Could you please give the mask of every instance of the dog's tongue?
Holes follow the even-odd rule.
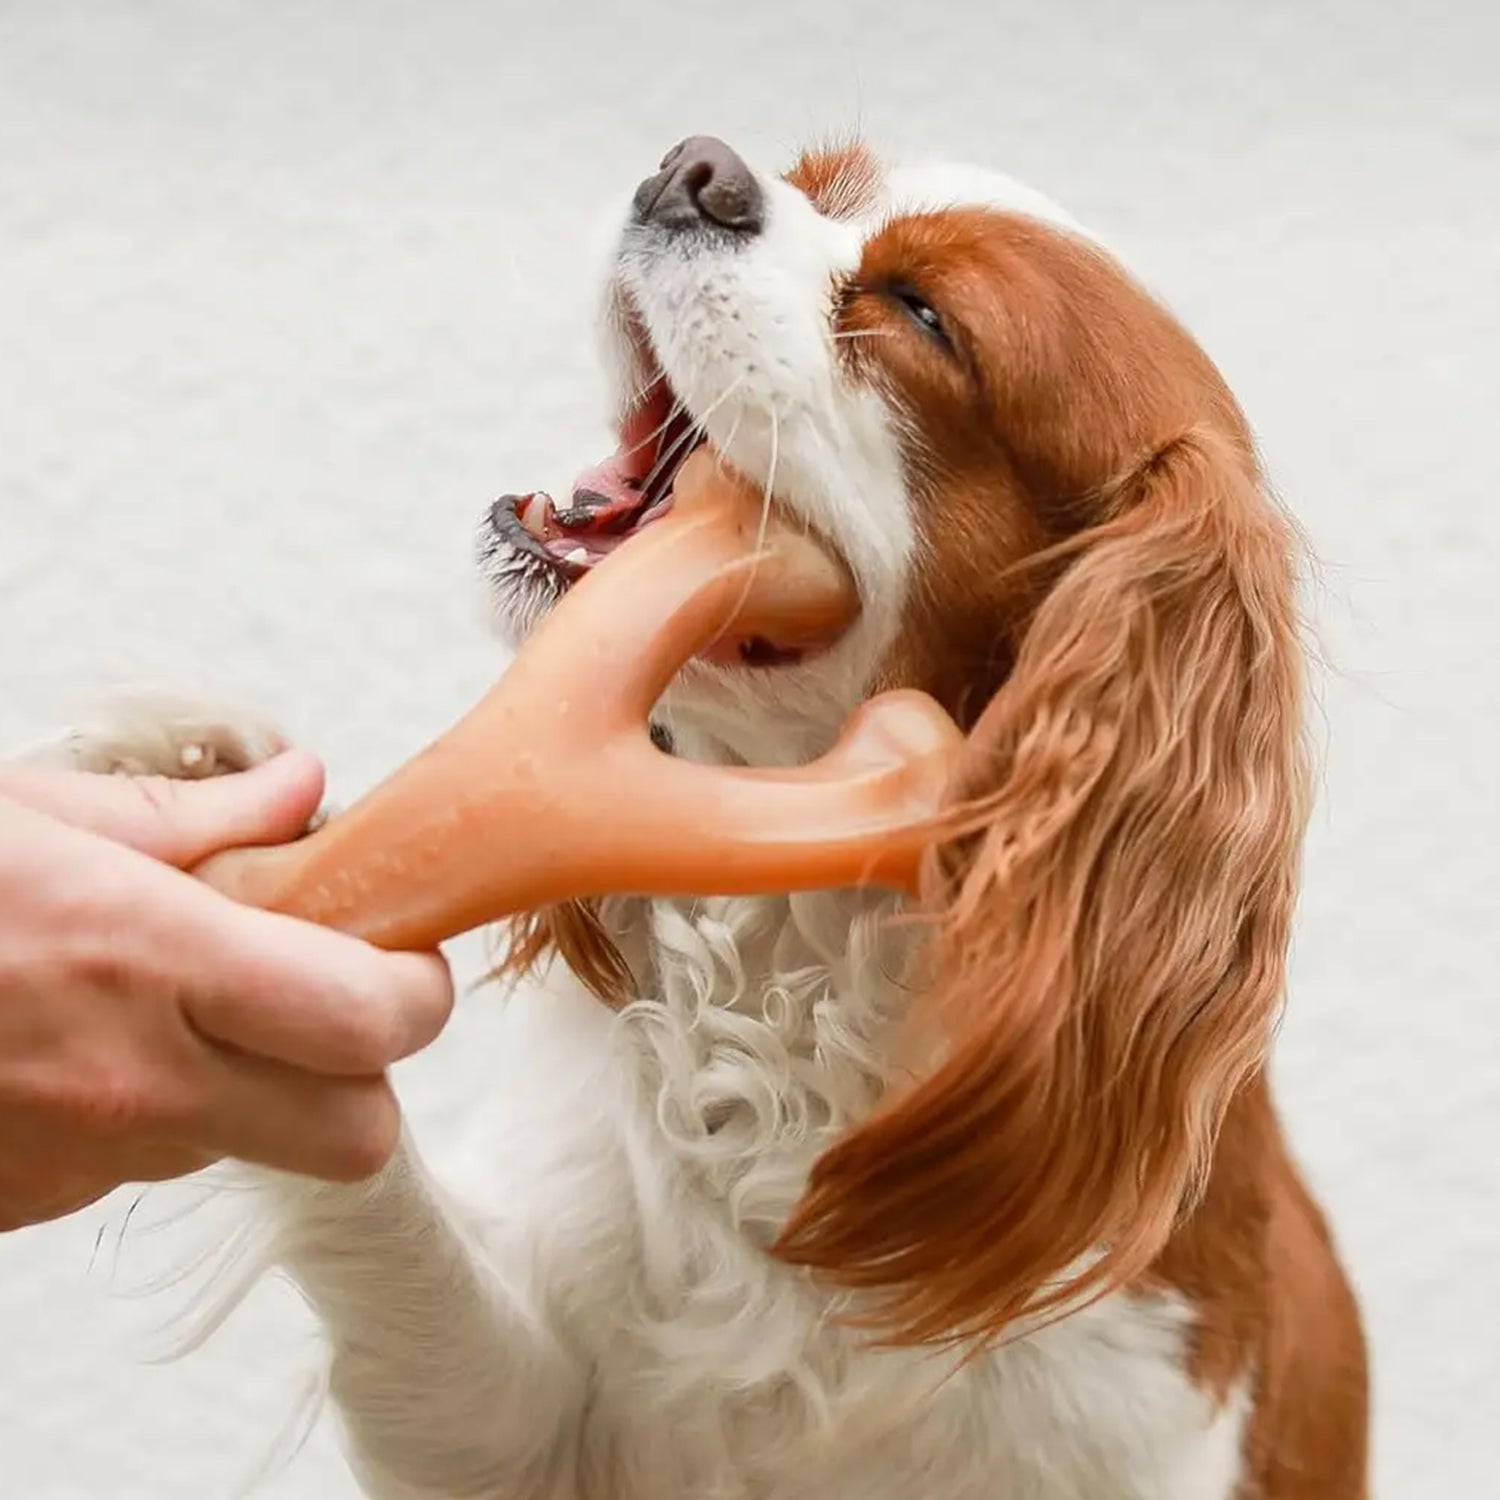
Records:
[[[556,513],[556,521],[569,531],[583,534],[594,533],[609,535],[627,528],[645,503],[645,498],[630,468],[625,451],[617,451],[605,460],[585,470],[574,482],[571,504]]]
[[[578,475],[568,504],[559,507],[545,491],[513,499],[514,512],[521,525],[573,576],[593,565],[637,528],[670,508],[670,492],[654,499],[642,489],[639,462],[628,446],[623,447]]]
[[[658,518],[670,507],[675,473],[697,445],[690,415],[676,408],[666,383],[660,381],[622,424],[619,447],[602,461],[584,470],[574,481],[570,502],[561,507],[541,491],[517,502],[516,513],[523,526],[557,558],[574,568],[588,568],[634,529]]]

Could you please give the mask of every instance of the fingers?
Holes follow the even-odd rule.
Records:
[[[439,1034],[451,1013],[454,997],[449,969],[437,954],[384,953],[357,940],[280,915],[232,906],[226,901],[216,931],[217,953],[201,966],[204,982],[183,994],[183,1007],[196,1031],[215,1042],[319,1074],[357,1077],[375,1074],[428,1045]]]
[[[319,1075],[358,1077],[377,1074],[434,1040],[450,1016],[455,996],[447,966],[438,954],[386,953],[356,938],[287,916],[241,905],[178,870],[19,807],[11,817],[18,834],[24,819],[67,855],[64,863],[88,873],[47,896],[62,910],[68,907],[69,950],[74,967],[131,993],[156,995],[201,1038]]]
[[[141,864],[131,876],[127,928],[142,946],[141,965],[156,968],[198,1031],[214,1041],[324,1075],[372,1075],[431,1043],[452,1012],[453,991],[446,965],[435,954],[386,954],[350,936],[240,905],[173,871]],[[224,846],[289,840],[299,834],[321,797],[323,777],[317,760],[293,750],[242,774],[194,782],[5,768],[0,771],[0,791],[79,830],[104,836],[169,865],[193,865]]]
[[[111,775],[20,766],[0,766],[0,793],[58,820],[125,845],[179,868],[191,867],[220,850],[243,845],[285,843],[300,836],[318,807],[324,788],[323,769],[314,756],[293,749],[242,773],[196,781]]]
[[[389,1066],[435,1040],[451,1012],[454,997],[449,969],[438,954],[386,954],[357,940],[285,917],[234,905],[199,886],[205,900],[223,904],[224,974],[234,976],[234,984],[213,984],[183,994],[182,1009],[202,1044],[208,1086],[192,1138],[197,1143],[245,1161],[333,1181],[359,1181],[379,1170],[390,1156],[399,1134],[400,1112],[384,1073]]]
[[[0,1153],[0,1221],[22,1222],[71,1210],[123,1182],[175,1175],[225,1155],[324,1179],[356,1181],[380,1169],[396,1145],[400,1116],[384,1070],[435,1038],[451,1011],[454,993],[445,964],[436,954],[387,954],[345,935],[235,903],[165,862],[84,829],[129,839],[163,809],[121,809],[114,795],[130,782],[69,776],[70,799],[82,781],[92,788],[79,827],[48,815],[49,779],[5,780],[1,800],[0,876],[6,881],[0,975],[8,983],[0,1059],[0,1135],[31,1138],[35,1149]],[[317,801],[322,777],[314,761],[289,755],[290,769],[268,767],[221,783],[264,781],[244,814],[230,798],[210,820],[236,837],[274,826],[265,809],[293,809],[298,822]],[[174,804],[156,826],[172,829],[169,857],[196,858],[206,843],[196,797]],[[174,790],[210,793],[209,783]]]
[[[193,1141],[220,1155],[326,1181],[357,1182],[377,1173],[392,1156],[400,1134],[400,1111],[393,1092],[385,1078],[318,1078],[261,1058],[219,1053],[209,1062],[208,1101],[203,1118],[194,1122]]]

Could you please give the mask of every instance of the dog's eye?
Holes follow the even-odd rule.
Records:
[[[887,288],[889,296],[901,305],[905,311],[919,328],[951,352],[953,345],[940,315],[920,293],[906,284],[896,283]]]

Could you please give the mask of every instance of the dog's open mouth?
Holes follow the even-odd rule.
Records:
[[[492,519],[498,533],[513,546],[543,562],[568,583],[580,577],[629,536],[671,509],[674,480],[687,458],[703,441],[702,433],[664,378],[658,378],[621,426],[619,447],[613,454],[577,477],[569,506],[559,510],[552,497],[543,492],[504,496],[492,507]]]
[[[503,496],[491,506],[490,519],[495,535],[544,568],[561,588],[577,580],[628,538],[672,509],[674,484],[685,462],[706,440],[702,429],[659,372],[644,396],[622,421],[618,449],[603,461],[584,471],[574,483],[570,504],[561,509],[545,491]],[[772,641],[758,636],[725,638],[705,658],[755,667],[786,666],[803,660],[809,647]]]

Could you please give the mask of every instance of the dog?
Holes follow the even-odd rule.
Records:
[[[948,837],[932,859],[919,905],[873,890],[689,901],[619,900],[546,912],[516,937],[517,962],[547,967],[462,1172],[440,1181],[409,1139],[379,1176],[353,1187],[261,1176],[252,1211],[327,1330],[331,1389],[358,1480],[376,1500],[788,1500],[835,1495],[870,1500],[1361,1500],[1366,1494],[1366,1361],[1358,1311],[1326,1226],[1285,1145],[1264,1070],[1282,995],[1309,792],[1296,528],[1270,495],[1245,418],[1208,356],[1098,238],[1038,192],[988,170],[888,163],[862,143],[809,150],[784,176],[754,170],[723,141],[699,136],[679,144],[621,207],[599,318],[619,446],[580,477],[562,509],[542,492],[502,497],[481,517],[478,557],[500,627],[517,643],[580,575],[670,506],[676,470],[702,445],[835,548],[858,586],[860,617],[828,650],[800,654],[760,640],[684,668],[658,706],[653,733],[674,755],[724,764],[790,765],[822,752],[860,701],[887,687],[925,689],[967,732]],[[73,764],[177,772],[203,730],[189,719],[74,739]]]

